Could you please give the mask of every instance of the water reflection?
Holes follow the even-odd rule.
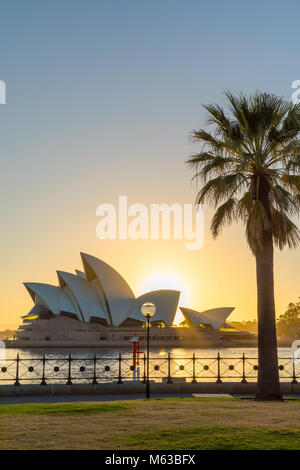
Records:
[[[0,368],[0,383],[14,383],[17,372],[21,383],[41,383],[41,378],[45,377],[46,383],[101,383],[114,381],[120,383],[120,381],[133,380],[133,363],[131,350],[127,348],[119,349],[89,349],[64,348],[60,349],[7,349],[7,358]],[[150,376],[152,380],[159,381],[177,380],[194,381],[214,381],[221,379],[225,382],[246,380],[255,382],[257,375],[257,348],[222,348],[216,349],[152,348],[150,358]],[[293,367],[290,348],[278,348],[280,380],[285,381],[291,381],[293,377]],[[142,353],[139,363],[141,380],[145,372],[145,363],[144,356]],[[300,366],[295,365],[295,374],[300,377]],[[16,358],[19,353],[19,361],[17,365]]]

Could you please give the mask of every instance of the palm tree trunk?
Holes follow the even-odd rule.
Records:
[[[264,249],[257,250],[255,255],[256,259],[257,291],[258,321],[258,353],[259,357],[258,366],[258,378],[256,400],[281,400],[282,398],[280,391],[278,363],[276,329],[274,293],[273,258],[273,247],[272,234],[265,234],[264,245]]]

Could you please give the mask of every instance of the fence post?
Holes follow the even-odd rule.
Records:
[[[246,384],[247,382],[245,374],[245,355],[243,352],[242,362],[243,360],[243,373],[241,383],[245,383]]]
[[[92,384],[94,385],[98,384],[96,376],[96,354],[94,354],[93,363],[93,379]]]
[[[41,385],[46,385],[45,376],[45,366],[46,358],[45,360],[45,355],[44,353],[42,360],[42,378]]]
[[[296,376],[295,365],[295,361],[294,354],[292,358],[293,366],[293,378],[291,384],[297,384],[298,382]]]
[[[120,384],[124,383],[122,381],[121,369],[121,365],[122,357],[120,352],[119,354],[119,359],[118,357],[119,365],[119,372],[118,379],[117,383]]]
[[[193,353],[193,360],[192,358],[193,364],[193,378],[191,382],[192,383],[194,384],[198,382],[196,381],[195,368],[195,361],[196,361],[195,357],[195,353]]]
[[[146,357],[144,352],[143,360],[144,370],[143,379],[142,383],[145,384],[146,382]]]
[[[216,383],[218,384],[222,383],[220,369],[220,360],[221,360],[219,352],[218,351],[217,360],[217,379]]]
[[[71,374],[71,363],[72,359],[71,358],[71,354],[69,354],[68,363],[68,376],[67,385],[72,385]]]
[[[170,384],[174,383],[172,382],[171,373],[171,355],[169,351],[168,356],[168,376],[167,381],[166,383]]]
[[[19,357],[19,353],[17,354],[16,363],[16,376],[14,385],[16,386],[20,386],[21,385],[19,381],[19,361],[20,361]]]

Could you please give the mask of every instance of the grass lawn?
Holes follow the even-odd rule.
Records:
[[[186,450],[207,449],[300,449],[300,400],[287,400],[283,402],[265,403],[235,398],[214,398],[210,399],[196,398],[168,398],[159,399],[96,403],[0,405],[0,449],[148,449],[159,450],[182,449]]]

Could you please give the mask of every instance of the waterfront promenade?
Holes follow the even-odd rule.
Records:
[[[106,395],[112,397],[116,395],[125,397],[129,397],[133,395],[141,395],[145,394],[145,384],[138,382],[124,382],[121,384],[114,382],[109,383],[103,383],[94,385],[90,384],[74,384],[70,385],[64,384],[51,384],[43,386],[36,384],[28,384],[20,386],[10,385],[4,385],[0,386],[0,400],[4,397],[38,396],[42,397],[57,396],[61,396],[72,397],[76,395],[89,395],[94,398]],[[257,386],[256,382],[243,383],[239,382],[226,382],[222,383],[208,382],[196,383],[176,382],[171,384],[159,382],[151,382],[151,391],[153,395],[176,396],[180,396],[198,394],[240,394],[251,395],[256,393]],[[289,395],[300,394],[300,383],[294,384],[290,382],[281,382],[281,392]]]

